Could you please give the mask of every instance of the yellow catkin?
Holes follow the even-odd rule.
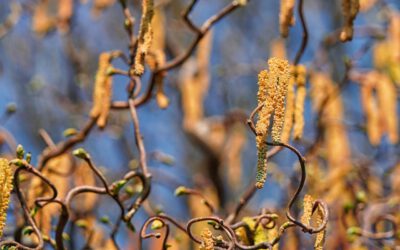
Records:
[[[268,80],[268,74],[267,70],[264,70],[259,73],[258,78],[258,83],[259,87],[258,94],[258,105],[264,105],[261,109],[258,114],[259,118],[256,124],[256,144],[258,151],[258,153],[256,183],[257,188],[262,188],[266,180],[267,174],[267,157],[266,159],[267,147],[265,141],[268,135],[268,130],[270,123],[270,118],[272,114],[273,110],[273,102],[275,95],[275,88],[272,83],[272,82]]]
[[[306,67],[303,65],[298,65],[296,68],[296,77],[297,87],[296,98],[294,116],[294,124],[293,131],[294,135],[293,135],[295,139],[301,139],[303,134],[304,126],[305,122],[304,121],[304,106],[306,95],[306,89],[305,85],[306,81]]]
[[[42,0],[35,6],[32,18],[32,30],[36,33],[40,35],[44,35],[45,34],[54,28],[56,23],[54,18],[50,16],[48,12],[49,4],[48,0]]]
[[[294,89],[295,83],[295,79],[293,75],[289,81],[287,94],[286,99],[286,105],[285,120],[282,132],[281,137],[282,142],[287,143],[289,142],[292,128],[293,124],[295,105],[295,93]]]
[[[151,30],[153,30],[153,38],[151,43],[150,52],[145,56],[146,63],[149,67],[153,71],[166,63],[166,57],[164,52],[165,46],[165,16],[162,5],[154,9],[154,16],[151,23]],[[169,99],[165,94],[163,86],[163,81],[166,74],[157,74],[155,79],[156,91],[156,101],[158,106],[162,109],[168,108],[169,103]]]
[[[324,111],[321,118],[323,125],[325,128],[324,137],[326,138],[325,143],[328,163],[332,169],[340,168],[347,168],[350,157],[350,148],[345,125],[341,122],[343,119],[343,104],[340,95],[338,95],[337,86],[327,74],[315,72],[310,79],[311,85],[311,98],[313,103],[313,107],[318,111],[321,107],[327,97],[328,101],[324,107]],[[340,173],[345,174],[344,169]]]
[[[214,248],[214,242],[212,233],[208,228],[204,228],[201,233],[201,237],[202,241],[199,250],[213,250]]]
[[[397,113],[397,92],[395,86],[387,75],[380,74],[379,86],[377,86],[377,94],[379,106],[379,112],[381,116],[381,120],[383,128],[383,130],[387,132],[389,140],[392,144],[396,144],[398,140],[398,131],[397,126],[398,128]]]
[[[151,25],[153,32],[153,39],[151,44],[150,51],[146,56],[146,62],[150,69],[154,71],[158,67],[162,66],[166,62],[166,57],[164,52],[165,48],[165,22],[166,24],[164,11],[162,6],[157,6],[154,11],[154,15],[152,19]]]
[[[393,54],[394,60],[400,63],[400,13],[396,12],[392,12],[391,14],[390,21],[388,29],[388,39],[391,43],[392,47],[390,52]]]
[[[72,0],[59,0],[58,5],[58,18],[59,24],[58,26],[60,31],[63,32],[67,32],[69,29],[70,22],[73,12],[73,7],[74,1]]]
[[[210,31],[205,36],[198,45],[195,58],[191,58],[184,63],[182,69],[180,70],[179,77],[182,103],[183,119],[183,126],[186,131],[193,130],[200,121],[204,119],[204,98],[207,93],[210,81],[210,76],[209,67],[212,45],[212,32]]]
[[[270,58],[268,62],[270,72],[269,73],[269,80],[270,84],[273,84],[276,89],[276,93],[273,100],[274,102],[274,110],[273,123],[271,135],[274,142],[281,142],[281,134],[284,122],[285,110],[285,98],[287,93],[289,78],[290,80],[290,67],[288,61],[283,59],[275,58]]]
[[[165,109],[167,108],[169,104],[169,100],[167,96],[164,93],[161,86],[157,88],[156,96],[156,100],[157,104],[161,109]]]
[[[295,5],[295,0],[281,0],[279,19],[280,23],[280,32],[282,37],[287,37],[289,32],[289,27],[293,26],[295,23],[295,19],[293,14],[293,10]]]
[[[273,114],[272,137],[273,141],[277,142],[281,141],[281,135],[284,123],[285,113],[285,98],[287,93],[289,78],[290,80],[290,70],[289,63],[284,59],[274,57],[268,60],[268,64],[270,72],[264,70],[259,73],[258,80],[259,90],[257,95],[258,97],[258,105],[264,105],[258,113],[258,120],[256,124],[256,142],[258,153],[256,183],[256,188],[262,188],[265,183],[267,175],[267,160],[266,156],[267,150],[267,146],[265,142],[268,136],[268,127],[269,129],[271,115]]]
[[[323,141],[320,148],[325,150],[327,166],[327,175],[323,178],[324,182],[318,185],[319,192],[323,192],[322,199],[328,203],[334,218],[341,218],[341,211],[343,211],[344,202],[346,198],[351,196],[348,186],[347,179],[353,167],[351,163],[351,148],[349,144],[349,140],[347,134],[346,127],[343,123],[344,113],[342,100],[337,86],[327,74],[319,72],[313,72],[310,79],[311,89],[310,94],[313,105],[318,111],[324,106],[322,114],[319,118],[323,129]],[[335,236],[330,238],[335,242],[346,237],[346,231],[341,229],[342,225],[340,221],[331,221],[330,227],[339,229],[334,232]]]
[[[308,195],[305,195],[303,201],[303,214],[301,217],[301,222],[305,225],[309,226],[312,214],[313,204],[313,200],[312,196]]]
[[[90,117],[98,117],[97,124],[100,128],[104,128],[107,122],[108,114],[109,114],[112,97],[112,78],[109,73],[110,69],[112,69],[111,65],[111,61],[112,57],[111,53],[105,52],[100,55],[99,59],[98,68],[95,79],[95,84],[93,94],[93,106],[90,113]]]
[[[8,160],[4,159],[5,158],[0,158],[0,212],[0,237],[2,236],[3,232],[6,222],[7,214],[7,210],[9,205],[10,197],[13,186],[13,172],[9,164]]]
[[[317,233],[314,245],[314,249],[317,250],[323,250],[323,245],[324,247],[326,232],[326,227],[325,229],[318,233]],[[316,216],[316,223],[318,226],[322,224],[324,216],[321,205],[317,207]]]
[[[359,4],[359,0],[342,0],[342,9],[345,23],[340,34],[340,40],[343,42],[347,41],[351,41],[353,37],[353,23],[359,10],[360,5]]]
[[[377,101],[374,95],[374,91],[376,84],[377,78],[379,74],[373,70],[372,72],[368,72],[362,80],[360,90],[362,107],[365,114],[366,120],[366,129],[368,138],[371,144],[375,146],[379,144],[381,140],[382,135],[382,131],[380,125],[379,113]]]
[[[141,20],[138,37],[138,43],[137,50],[135,56],[133,72],[136,75],[142,75],[144,72],[144,60],[146,55],[151,47],[152,37],[153,36],[152,31],[151,23],[154,13],[154,0],[142,0],[142,13]]]

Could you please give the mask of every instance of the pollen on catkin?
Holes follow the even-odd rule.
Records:
[[[258,114],[258,120],[256,124],[256,142],[258,153],[256,183],[256,188],[263,188],[267,175],[266,171],[267,169],[267,146],[265,142],[268,136],[268,130],[270,123],[271,115],[273,114],[272,135],[273,142],[279,142],[281,139],[281,133],[284,125],[285,109],[285,99],[287,92],[290,76],[289,63],[283,59],[272,57],[268,62],[270,72],[264,70],[259,73],[258,80],[259,89],[258,94],[258,105],[262,106]]]
[[[12,170],[9,164],[8,160],[4,159],[5,158],[0,158],[0,212],[0,237],[2,236],[4,228],[6,223],[7,211],[9,205],[10,197],[11,192],[13,187],[13,175]]]
[[[257,188],[262,188],[266,180],[267,174],[266,175],[267,161],[266,155],[267,151],[267,146],[265,142],[267,138],[268,134],[268,130],[270,123],[270,118],[273,112],[273,102],[275,95],[275,89],[271,81],[268,80],[268,74],[267,70],[264,70],[259,73],[258,78],[258,83],[259,87],[258,94],[258,105],[263,105],[261,109],[258,114],[259,118],[256,124],[256,142],[258,153],[257,167],[256,184]]]
[[[282,37],[287,37],[289,32],[289,27],[293,26],[295,23],[295,19],[293,14],[293,10],[295,5],[295,0],[281,0],[279,19],[280,23],[280,32]]]
[[[314,245],[314,249],[317,250],[323,250],[324,242],[325,244],[326,229],[323,230],[317,233]],[[322,224],[324,215],[323,212],[322,208],[320,205],[317,207],[316,216],[316,223],[318,226]]]
[[[201,236],[200,234],[202,240],[201,243],[199,250],[213,250],[214,248],[214,242],[212,233],[208,228],[204,228],[201,232]]]
[[[296,97],[294,115],[294,122],[293,133],[294,139],[301,139],[303,134],[304,126],[305,122],[304,121],[304,104],[306,96],[306,89],[305,85],[306,81],[306,67],[303,65],[297,65],[296,68],[296,80],[297,86]]]
[[[90,113],[90,117],[98,117],[97,121],[97,125],[101,128],[105,127],[110,109],[111,102],[112,98],[112,78],[109,71],[112,69],[111,62],[112,56],[110,52],[105,52],[100,55],[99,59],[98,68],[95,79],[95,84],[93,94],[93,106]]]
[[[152,37],[153,36],[152,31],[151,23],[154,13],[154,0],[143,0],[142,3],[142,13],[141,20],[138,37],[138,41],[137,50],[135,56],[133,72],[134,74],[139,76],[144,73],[144,60],[146,55],[151,47]]]
[[[288,88],[288,90],[286,98],[286,105],[285,120],[284,125],[282,131],[281,138],[282,142],[287,143],[289,142],[293,124],[294,117],[295,103],[295,92],[294,88],[296,83],[295,82],[295,78],[293,74],[289,81]],[[294,65],[293,67],[292,65],[292,73],[293,71]]]
[[[303,202],[303,215],[301,216],[301,220],[302,224],[309,226],[312,214],[313,204],[314,203],[313,199],[311,195],[306,194],[304,197]]]
[[[285,110],[285,98],[287,93],[289,78],[290,80],[290,67],[288,61],[283,59],[275,58],[270,58],[268,62],[270,72],[269,73],[269,80],[270,84],[273,84],[276,89],[276,93],[274,99],[274,112],[272,130],[271,135],[274,142],[281,142],[281,134],[284,122]]]
[[[360,6],[359,1],[360,0],[342,0],[342,9],[345,23],[340,34],[340,39],[342,42],[351,41],[353,37],[353,23],[359,11]]]

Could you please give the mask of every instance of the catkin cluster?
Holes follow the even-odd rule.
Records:
[[[323,146],[325,150],[327,163],[329,167],[329,175],[326,176],[324,182],[319,184],[317,189],[328,191],[324,198],[326,202],[331,203],[342,200],[344,195],[348,194],[348,190],[346,186],[345,177],[353,167],[351,163],[351,149],[347,132],[346,127],[343,123],[344,115],[344,110],[341,96],[336,83],[332,80],[328,74],[320,72],[314,72],[310,77],[311,89],[310,94],[314,109],[321,114],[320,118],[320,125],[323,130],[323,137],[324,141]]]
[[[342,42],[351,41],[353,37],[353,23],[359,11],[360,6],[359,1],[360,0],[342,0],[342,9],[345,23],[340,34],[340,39]]]
[[[154,0],[143,0],[142,3],[142,15],[141,20],[138,37],[138,43],[134,63],[133,73],[139,76],[144,73],[144,60],[150,49],[152,40],[152,28],[151,23],[154,13]]]
[[[397,95],[396,89],[390,78],[384,74],[380,73],[377,71],[370,71],[366,75],[360,79],[361,85],[360,91],[361,93],[361,101],[366,119],[366,128],[368,137],[371,144],[375,146],[380,143],[384,133],[387,133],[389,140],[392,144],[396,144],[398,140],[398,132],[397,128],[398,124],[397,119]]]
[[[110,52],[105,52],[100,55],[99,59],[98,68],[95,78],[95,82],[93,94],[93,106],[89,115],[94,118],[98,117],[97,121],[97,125],[101,128],[105,127],[110,109],[111,102],[112,98],[112,75],[111,77],[112,67],[111,62],[112,56]]]
[[[11,192],[13,187],[13,175],[12,170],[9,164],[8,160],[4,159],[5,158],[0,158],[0,237],[2,236],[6,221],[7,211],[9,205],[10,197]]]
[[[274,142],[281,142],[281,133],[284,125],[285,109],[285,99],[287,92],[290,75],[289,63],[285,60],[274,57],[268,60],[269,72],[266,70],[259,72],[258,81],[259,88],[258,93],[258,104],[261,108],[258,114],[258,120],[256,124],[256,143],[258,151],[256,186],[259,188],[263,188],[266,178],[266,157],[267,147],[265,143],[268,136],[268,130],[270,123],[270,119],[273,113],[273,120],[271,136]]]
[[[289,27],[293,26],[295,23],[295,19],[293,14],[293,10],[295,5],[295,0],[281,0],[279,19],[280,23],[280,32],[282,37],[287,37],[289,32]]]

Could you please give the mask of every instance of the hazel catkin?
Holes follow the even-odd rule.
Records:
[[[110,74],[110,69],[112,69],[111,64],[112,55],[109,52],[105,52],[100,55],[99,59],[98,68],[95,78],[95,84],[93,94],[93,106],[90,113],[91,118],[98,117],[97,124],[100,128],[104,128],[107,122],[108,115],[110,110],[112,95],[112,78]]]
[[[354,33],[353,24],[354,20],[356,17],[358,13],[360,7],[359,0],[342,0],[342,8],[344,19],[345,19],[345,23],[340,34],[340,39],[342,42],[351,41],[353,37],[353,31]]]
[[[7,211],[9,205],[11,192],[13,187],[13,175],[11,167],[9,164],[8,160],[4,159],[5,158],[0,158],[0,212],[0,237],[2,236],[4,228],[6,223]]]

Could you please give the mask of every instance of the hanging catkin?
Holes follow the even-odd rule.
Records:
[[[272,130],[271,135],[274,142],[281,142],[281,134],[284,122],[285,108],[285,98],[287,93],[289,78],[290,80],[290,67],[288,61],[283,59],[276,58],[272,58],[268,60],[269,70],[270,70],[269,77],[270,84],[273,84],[276,89],[276,94],[274,98],[274,114],[273,119]]]
[[[400,13],[396,12],[392,12],[388,29],[388,39],[390,42],[392,46],[391,51],[389,52],[393,53],[394,62],[395,61],[397,61],[397,63],[400,63]]]
[[[353,23],[359,10],[360,5],[359,4],[359,0],[342,0],[342,9],[345,23],[340,34],[340,39],[342,42],[351,41],[353,37]]]
[[[144,73],[144,61],[145,57],[149,50],[151,46],[152,38],[152,30],[151,23],[154,13],[154,0],[142,0],[142,15],[141,20],[138,37],[138,43],[134,63],[133,73],[139,76]]]
[[[74,1],[72,0],[59,0],[58,5],[58,23],[59,21],[58,27],[61,32],[64,32],[62,33],[68,32],[70,24],[70,21],[73,14],[73,7]]]
[[[282,142],[287,143],[289,142],[293,124],[294,117],[295,103],[295,89],[294,91],[295,83],[295,78],[293,74],[289,81],[288,88],[288,90],[286,98],[286,106],[285,119],[284,125],[282,131],[281,138]],[[294,65],[293,67],[292,65],[292,73],[293,71]]]
[[[96,73],[94,90],[93,93],[93,106],[89,115],[94,118],[98,116],[97,124],[100,128],[104,128],[106,124],[110,108],[112,97],[112,78],[109,71],[112,69],[111,62],[112,56],[110,52],[105,52],[100,54],[97,73]]]
[[[267,174],[266,175],[267,169],[267,160],[266,156],[267,150],[267,146],[265,142],[268,136],[268,130],[270,123],[270,118],[272,114],[273,110],[273,102],[275,95],[275,89],[272,83],[268,78],[268,70],[264,70],[259,73],[258,78],[258,83],[259,87],[258,94],[258,105],[263,105],[261,109],[258,114],[259,118],[256,124],[256,144],[258,151],[257,169],[256,184],[257,188],[262,188],[266,180]]]
[[[303,134],[304,126],[305,122],[304,121],[304,106],[306,95],[306,89],[305,85],[306,81],[306,67],[303,65],[297,65],[296,68],[296,80],[297,86],[296,97],[294,115],[294,125],[293,127],[294,139],[301,139]]]
[[[287,37],[289,32],[289,27],[293,26],[295,23],[295,19],[293,14],[293,10],[295,5],[295,0],[281,0],[280,3],[280,12],[279,16],[280,26],[280,32],[282,37]]]
[[[360,90],[361,92],[361,102],[365,115],[366,119],[366,123],[367,135],[370,143],[375,146],[379,144],[381,140],[382,134],[381,129],[379,125],[379,113],[378,106],[376,100],[374,96],[374,83],[376,82],[370,80],[375,76],[367,74],[366,80],[362,82]]]
[[[382,131],[380,126],[379,117],[379,113],[377,101],[374,95],[374,91],[375,87],[378,77],[378,73],[373,71],[366,74],[361,83],[360,91],[361,97],[361,102],[363,110],[365,114],[366,120],[366,125],[367,135],[369,140],[371,144],[375,146],[379,144],[381,140],[382,135]]]
[[[314,249],[317,250],[323,250],[324,242],[325,244],[326,231],[326,227],[325,229],[317,233],[314,245]],[[323,208],[319,205],[318,204],[316,214],[317,212],[316,219],[316,223],[317,225],[321,225],[323,223],[323,219],[324,215],[322,209]]]
[[[10,197],[13,186],[13,175],[12,170],[9,164],[8,160],[4,159],[5,158],[0,158],[0,238],[3,234],[3,231],[6,223],[7,211],[9,205]]]
[[[301,223],[309,227],[312,214],[313,204],[313,197],[307,194],[304,196],[303,203],[303,213],[301,217]]]
[[[32,30],[36,33],[40,35],[44,35],[48,32],[53,29],[56,23],[55,19],[49,15],[49,1],[47,0],[42,0],[38,2],[34,8],[32,19]]]
[[[286,60],[274,57],[268,60],[268,63],[270,72],[264,70],[259,73],[258,80],[259,89],[258,94],[258,105],[262,106],[258,114],[258,120],[256,124],[256,142],[258,153],[256,184],[257,188],[263,188],[267,175],[267,160],[266,156],[267,150],[267,146],[265,142],[268,136],[268,127],[269,129],[271,115],[273,114],[272,135],[273,142],[281,142],[281,135],[284,123],[285,113],[285,99],[287,92],[290,75],[289,63]]]

